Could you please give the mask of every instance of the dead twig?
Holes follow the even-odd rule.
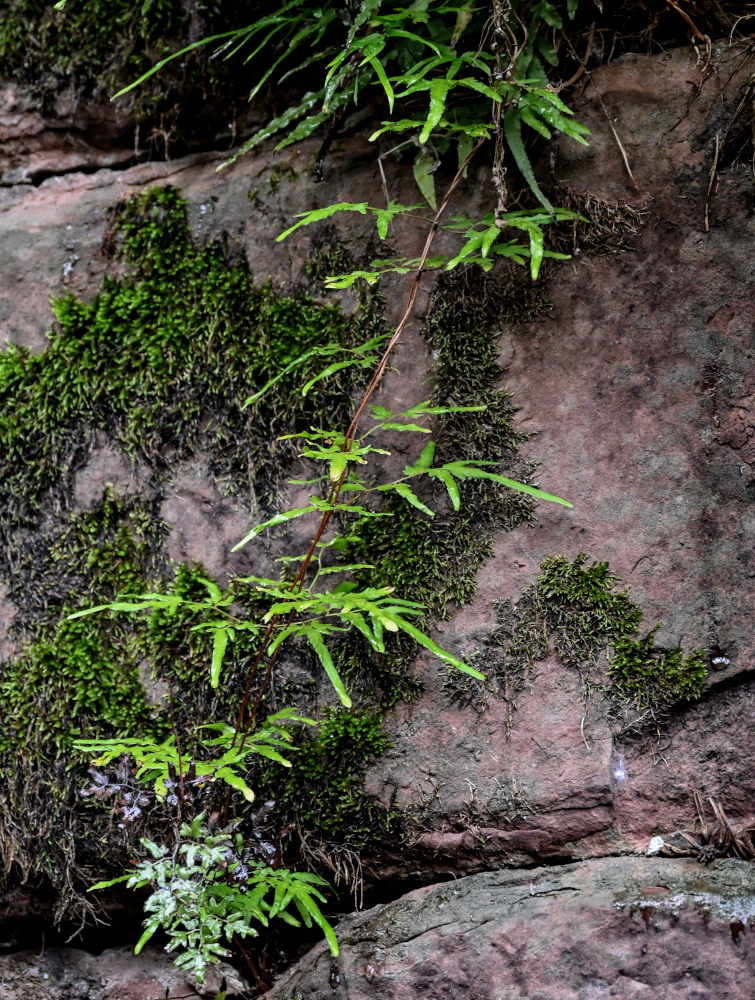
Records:
[[[666,0],[667,5],[674,9],[687,23],[690,27],[695,38],[699,40],[706,40],[709,42],[708,36],[704,34],[700,31],[687,13],[673,0]]]
[[[596,22],[591,23],[585,55],[582,60],[578,60],[580,63],[578,70],[566,81],[561,84],[558,88],[559,92],[577,82],[586,71],[587,73],[586,65],[592,51],[594,41]],[[562,30],[561,34],[567,42],[567,44],[571,45],[566,35]]]
[[[677,856],[693,856],[706,865],[718,857],[734,857],[744,860],[755,861],[755,844],[753,840],[755,828],[748,826],[736,832],[720,803],[712,797],[707,798],[715,820],[710,823],[706,815],[706,807],[701,794],[697,789],[693,789],[693,796],[697,815],[694,825],[700,829],[689,831],[677,831],[663,842],[662,854]]]
[[[614,126],[610,115],[600,92],[584,62],[580,60],[568,36],[563,35],[575,59],[580,62],[584,70],[584,74],[595,91],[596,95],[610,128],[618,148],[627,173],[631,182],[635,189],[639,192],[639,187],[634,177],[625,148]]]
[[[717,169],[719,156],[720,142],[720,137],[717,131],[715,138],[715,149],[714,158],[710,173],[706,195],[704,217],[704,225],[706,233],[710,231],[709,213],[712,196],[715,192],[717,185],[718,176]]]

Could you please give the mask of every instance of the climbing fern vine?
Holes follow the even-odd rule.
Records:
[[[468,0],[393,2],[310,3],[288,0],[272,12],[264,3],[250,24],[193,41],[161,61],[119,93],[126,93],[193,49],[210,45],[218,59],[242,58],[258,68],[250,98],[262,97],[270,87],[292,95],[286,107],[239,146],[224,166],[271,138],[279,150],[319,134],[321,143],[314,170],[322,178],[330,145],[361,116],[369,122],[383,191],[383,202],[339,202],[300,213],[279,241],[308,225],[349,212],[372,217],[382,241],[400,216],[429,229],[423,255],[378,258],[355,270],[327,276],[327,284],[337,289],[392,273],[411,275],[405,313],[387,343],[376,337],[357,347],[334,342],[304,350],[246,403],[252,407],[302,364],[321,357],[327,366],[302,384],[303,397],[317,383],[355,368],[374,373],[347,429],[316,425],[283,437],[296,442],[310,478],[294,482],[311,489],[307,503],[278,513],[252,528],[236,547],[252,543],[260,533],[303,516],[315,519],[312,541],[303,555],[283,557],[278,576],[249,575],[225,592],[207,580],[202,598],[155,592],[119,594],[118,599],[70,616],[119,612],[199,616],[193,629],[210,636],[209,677],[213,688],[223,687],[226,652],[242,639],[256,643],[234,719],[210,723],[211,738],[202,738],[186,753],[175,730],[167,739],[114,738],[79,741],[77,749],[94,759],[92,794],[101,799],[114,780],[97,770],[125,757],[121,770],[134,789],[130,803],[161,803],[171,811],[172,847],[142,838],[142,859],[120,880],[132,887],[151,886],[142,944],[161,926],[197,977],[241,937],[254,935],[274,917],[321,927],[335,956],[339,952],[335,934],[320,909],[324,885],[318,876],[287,871],[280,865],[280,839],[262,837],[262,818],[251,842],[241,837],[232,793],[241,792],[243,810],[255,799],[248,781],[252,757],[288,768],[297,747],[290,727],[314,724],[291,707],[264,718],[265,697],[281,648],[305,649],[320,665],[345,710],[353,706],[333,649],[349,635],[383,655],[390,635],[414,642],[454,669],[481,680],[483,675],[453,652],[439,647],[427,632],[425,602],[369,580],[370,563],[350,561],[357,526],[375,518],[396,517],[402,506],[431,521],[439,502],[459,511],[465,481],[483,481],[563,505],[564,500],[502,475],[497,460],[436,458],[432,422],[438,417],[485,409],[485,405],[441,406],[426,401],[396,413],[371,401],[411,313],[423,271],[473,263],[488,271],[500,257],[528,266],[535,280],[545,258],[564,256],[546,248],[547,226],[577,216],[552,204],[538,181],[532,142],[564,135],[585,144],[588,129],[576,121],[547,72],[558,64],[559,32],[578,4],[494,0],[489,5]],[[488,211],[477,217],[445,216],[452,197],[485,147],[492,179]],[[387,435],[417,435],[426,442],[398,476],[386,481],[374,472]],[[421,201],[405,205],[392,197],[393,174],[408,162]],[[459,242],[455,253],[438,257],[429,252],[440,228]],[[435,181],[455,173],[441,198]],[[250,600],[241,608],[237,588],[245,588]]]
[[[484,144],[491,150],[492,209],[478,218],[456,217],[447,226],[460,240],[459,251],[450,257],[427,256],[422,267],[452,269],[464,260],[490,270],[499,256],[530,265],[532,277],[537,278],[544,257],[564,256],[546,249],[544,231],[550,223],[576,218],[575,212],[553,206],[538,182],[529,147],[532,138],[551,139],[561,134],[586,145],[588,129],[577,121],[547,73],[559,64],[558,45],[565,20],[575,17],[577,0],[561,3],[494,0],[488,5],[469,0],[393,2],[381,0],[316,4],[289,0],[272,13],[263,13],[251,24],[197,40],[162,60],[115,96],[126,94],[171,62],[204,45],[215,46],[214,56],[228,59],[242,56],[259,70],[250,94],[252,100],[269,88],[300,87],[298,98],[243,143],[222,166],[226,166],[267,140],[275,139],[277,151],[320,133],[322,141],[316,164],[317,177],[322,178],[327,151],[358,111],[375,123],[371,133],[382,181],[384,205],[342,202],[304,212],[280,240],[302,226],[345,212],[370,213],[375,219],[379,238],[385,239],[395,216],[422,217],[424,204],[437,211],[436,173],[451,161],[466,172],[471,156]],[[393,199],[384,161],[408,154],[421,203],[403,204]],[[418,261],[401,256],[374,260],[369,268],[329,277],[330,287],[345,287],[357,279],[373,281],[386,272],[408,273]],[[522,183],[533,208],[521,206]]]

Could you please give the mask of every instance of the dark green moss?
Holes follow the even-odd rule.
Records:
[[[326,418],[336,424],[346,421],[355,374],[322,381],[304,398],[298,388],[317,369],[315,360],[283,379],[259,404],[243,409],[246,397],[308,348],[330,342],[347,343],[370,334],[378,321],[373,310],[364,309],[351,319],[334,306],[321,305],[305,297],[289,298],[276,295],[269,286],[256,287],[243,263],[231,261],[226,245],[218,241],[199,248],[190,239],[184,205],[175,188],[154,189],[118,206],[112,213],[106,248],[125,274],[106,278],[91,304],[69,295],[53,303],[57,324],[46,352],[35,356],[18,347],[0,355],[0,526],[9,532],[39,509],[43,493],[69,494],[72,470],[86,459],[93,430],[103,430],[126,450],[159,468],[170,458],[190,456],[200,444],[210,451],[214,473],[239,492],[254,491],[264,501],[293,452],[292,444],[276,439]]]
[[[49,540],[25,550],[24,558],[32,563],[21,568],[28,590],[22,618],[28,639],[19,657],[0,664],[0,708],[4,721],[0,738],[0,784],[4,806],[0,820],[0,857],[14,877],[46,879],[57,892],[57,917],[80,915],[86,910],[83,893],[87,884],[119,847],[106,814],[87,815],[77,796],[79,762],[71,750],[72,741],[81,736],[128,734],[165,735],[167,722],[147,701],[140,679],[133,621],[105,614],[69,621],[65,615],[80,608],[112,600],[123,590],[143,591],[165,529],[139,501],[121,501],[108,492],[92,511],[66,519]],[[95,865],[89,870],[84,855]]]
[[[265,793],[275,797],[277,808],[294,822],[298,831],[327,843],[359,850],[369,843],[373,844],[391,827],[392,817],[378,802],[364,792],[364,775],[368,765],[388,749],[389,742],[382,725],[382,712],[375,710],[350,710],[326,708],[315,737],[311,739],[303,738],[296,752],[291,755],[291,769],[268,768],[262,780]]]
[[[444,616],[449,605],[462,606],[476,595],[476,572],[492,552],[492,544],[497,532],[532,520],[534,506],[528,497],[495,484],[473,479],[460,484],[461,504],[459,512],[453,512],[441,486],[435,490],[432,483],[417,484],[430,506],[438,512],[432,520],[399,498],[388,498],[383,509],[393,515],[389,518],[366,518],[349,527],[358,540],[352,543],[347,561],[372,563],[375,567],[361,582],[367,585],[393,585],[399,595],[424,602],[431,616]],[[517,448],[522,439],[511,424],[516,409],[505,390],[498,387],[502,372],[498,362],[498,339],[493,325],[500,306],[502,292],[482,274],[462,268],[440,279],[432,297],[424,334],[435,360],[431,371],[433,402],[448,406],[486,405],[486,411],[454,414],[439,417],[433,435],[438,444],[436,463],[464,458],[497,462],[502,472],[524,480],[533,470],[518,459]],[[389,637],[386,657],[377,657],[360,641],[340,665],[356,684],[363,683],[367,692],[376,686],[383,704],[393,704],[398,698],[417,697],[417,687],[406,683],[406,668],[418,649],[402,637]]]
[[[622,637],[635,633],[642,620],[642,611],[628,596],[626,590],[616,591],[618,579],[611,574],[607,563],[599,561],[586,566],[586,555],[580,554],[572,561],[560,556],[545,560],[541,566],[542,572],[536,584],[537,607],[542,615],[547,633],[554,641],[557,653],[565,665],[587,672],[601,650]]]
[[[655,629],[643,638],[635,638],[643,618],[641,609],[631,600],[605,562],[586,563],[586,555],[580,554],[572,561],[563,556],[550,557],[541,564],[541,575],[521,596],[516,606],[507,601],[497,603],[498,627],[486,637],[484,647],[475,660],[475,666],[486,674],[485,684],[450,674],[446,686],[453,700],[483,711],[491,694],[508,702],[511,721],[518,696],[524,689],[537,662],[553,650],[563,665],[579,674],[583,682],[585,699],[602,690],[608,697],[609,709],[618,719],[628,708],[635,713],[645,713],[644,722],[658,722],[675,702],[700,698],[707,673],[702,652],[697,651],[685,658],[681,649],[663,650],[654,647]],[[604,656],[610,649],[608,671],[604,665]]]
[[[664,649],[655,647],[655,628],[643,638],[635,640],[626,637],[615,642],[608,671],[608,676],[614,698],[619,702],[640,713],[648,713],[656,720],[677,701],[697,701],[703,693],[708,670],[703,650],[697,650],[685,658],[680,648]]]
[[[585,566],[585,555],[580,555],[572,562],[560,556],[542,563],[543,573],[537,582],[537,593],[548,635],[554,643],[557,654],[565,665],[580,671],[588,685],[596,684],[604,687],[616,712],[629,708],[635,712],[646,713],[647,721],[659,722],[670,707],[677,702],[698,700],[702,693],[707,673],[702,651],[696,651],[686,658],[680,648],[660,649],[655,647],[654,637],[659,625],[643,637],[635,638],[643,618],[642,611],[628,596],[626,590],[616,591],[619,580],[610,573],[606,562]],[[597,655],[611,648],[606,681],[599,679],[595,672]]]
[[[267,9],[257,0],[212,0],[198,5],[180,0],[151,0],[139,4],[122,0],[69,0],[64,10],[56,10],[49,0],[11,0],[4,4],[0,28],[0,75],[26,85],[45,113],[55,114],[59,99],[70,100],[71,92],[80,104],[106,104],[115,93],[131,83],[165,57],[194,40],[253,23]],[[134,156],[146,151],[162,155],[214,137],[220,132],[233,133],[231,121],[246,105],[254,77],[242,60],[211,59],[215,44],[194,48],[119,100],[115,110],[123,117],[109,120],[110,129],[126,129],[131,114],[140,126],[134,138]]]
[[[18,776],[17,748],[22,743],[35,764],[67,756],[72,741],[88,728],[100,733],[150,731],[154,721],[139,680],[130,627],[121,619],[105,615],[69,621],[65,615],[88,605],[114,600],[120,592],[140,592],[146,587],[144,575],[161,530],[137,503],[121,503],[108,492],[95,510],[73,518],[49,546],[44,562],[48,572],[39,583],[50,582],[52,568],[71,589],[64,600],[55,602],[48,616],[31,624],[34,637],[20,657],[3,666],[0,683],[0,709],[5,721],[0,737],[0,774],[6,781]]]
[[[152,46],[182,30],[186,20],[184,6],[177,0],[165,0],[137,5],[123,0],[72,0],[65,11],[57,11],[45,0],[11,0],[6,4],[0,31],[0,70],[5,75],[35,82],[46,73],[61,77],[78,77],[79,82],[93,84],[97,70],[111,65],[113,54],[128,39],[133,51],[125,59],[124,72],[142,72],[150,65],[144,61]]]
[[[72,903],[86,878],[83,855],[98,824],[75,797],[79,763],[69,752],[75,737],[163,735],[176,725],[189,752],[201,722],[233,716],[253,652],[243,632],[227,651],[222,689],[214,691],[209,682],[210,644],[196,613],[117,615],[106,613],[67,622],[68,612],[111,601],[119,595],[166,589],[182,596],[207,596],[201,568],[177,567],[175,579],[161,551],[167,529],[159,517],[169,465],[202,449],[218,479],[265,509],[294,449],[276,437],[325,421],[346,422],[356,377],[347,372],[321,382],[304,398],[298,389],[318,369],[316,360],[285,377],[265,399],[244,410],[245,399],[291,361],[316,344],[360,342],[377,332],[382,321],[373,296],[352,317],[309,298],[277,296],[269,286],[255,286],[245,265],[221,240],[200,248],[190,238],[183,201],[173,188],[149,190],[112,210],[104,250],[113,268],[89,304],[69,295],[53,303],[57,324],[43,355],[12,348],[0,356],[0,574],[17,609],[16,636],[26,644],[18,659],[0,665],[0,704],[7,722],[0,740],[0,773],[8,816],[0,820],[0,849],[7,864],[13,860],[26,874],[45,875],[60,892],[60,909]],[[140,501],[107,495],[88,513],[70,515],[74,474],[88,459],[98,435],[139,459],[145,478]],[[233,597],[238,611],[254,612],[253,599],[237,584]],[[156,686],[156,704],[148,703],[141,681]],[[119,837],[109,838],[102,850],[118,851]],[[113,863],[95,850],[105,868]]]

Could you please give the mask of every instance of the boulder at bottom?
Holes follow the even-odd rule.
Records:
[[[694,861],[619,856],[547,868],[482,873],[412,891],[400,899],[345,918],[337,928],[342,953],[334,965],[326,947],[317,945],[266,994],[266,1000],[494,1000],[592,1000],[612,997],[618,1000],[751,1000],[755,994],[755,865],[735,860],[719,860],[707,868]]]
[[[0,1000],[166,1000],[209,1000],[216,997],[224,976],[227,983],[229,997],[242,995],[243,986],[232,968],[224,964],[210,966],[204,985],[199,987],[189,975],[174,967],[171,958],[162,950],[148,946],[137,957],[131,947],[112,948],[96,955],[77,948],[56,948],[19,952],[0,956]]]

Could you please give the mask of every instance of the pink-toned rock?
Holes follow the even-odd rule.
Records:
[[[609,829],[613,821],[612,743],[609,728],[600,716],[584,725],[580,680],[552,659],[542,664],[530,690],[521,696],[510,734],[507,704],[493,699],[483,714],[443,705],[444,695],[427,669],[428,691],[418,704],[399,708],[388,722],[395,742],[388,756],[371,768],[366,788],[390,803],[419,814],[418,831],[406,860],[412,866],[415,852],[423,857],[423,863],[435,871],[474,870],[489,866],[491,859],[531,864],[534,859],[569,853],[564,845]]]
[[[226,977],[229,997],[241,994],[244,987],[233,969],[223,963],[209,967],[204,985],[200,987],[187,975],[174,967],[169,956],[159,949],[147,947],[136,957],[132,949],[123,947],[106,950],[97,956],[76,948],[56,948],[33,952],[26,951],[0,956],[0,1000],[163,1000],[168,997],[186,1000],[199,1000],[203,997],[215,997],[220,987],[222,976]]]
[[[248,554],[244,552],[230,554],[230,549],[249,531],[249,515],[236,503],[222,495],[215,480],[201,461],[190,461],[177,469],[175,477],[167,488],[160,515],[175,528],[167,542],[167,555],[176,562],[201,563],[212,577],[222,577],[230,571],[240,576],[251,572]]]
[[[8,587],[0,582],[0,661],[10,659],[16,651],[16,647],[11,639],[9,631],[17,614],[17,609],[13,606],[8,597]]]
[[[607,559],[643,609],[648,628],[662,620],[658,643],[721,650],[727,663],[711,677],[716,684],[752,670],[753,642],[748,599],[755,559],[751,542],[752,428],[751,260],[742,176],[726,172],[710,209],[710,233],[703,226],[708,167],[703,154],[711,96],[705,88],[687,111],[690,88],[700,75],[692,53],[677,50],[659,57],[626,56],[597,73],[576,98],[576,112],[593,130],[589,150],[567,141],[560,152],[561,166],[575,189],[653,209],[632,254],[600,260],[576,259],[556,272],[549,285],[553,315],[503,332],[505,383],[520,406],[519,427],[534,434],[525,451],[541,464],[541,484],[574,500],[575,510],[541,506],[535,526],[499,536],[493,557],[478,573],[479,598],[442,625],[439,635],[450,648],[470,654],[495,624],[493,600],[518,597],[536,578],[541,560],[557,553]],[[435,664],[426,660],[416,666],[429,687],[419,706],[399,708],[389,720],[395,751],[368,776],[370,789],[432,819],[427,838],[416,841],[426,860],[449,837],[470,840],[458,823],[485,830],[492,856],[509,858],[604,852],[617,843],[634,847],[656,832],[670,806],[653,751],[617,746],[600,711],[585,712],[578,681],[553,660],[539,665],[517,707],[509,735],[507,707],[493,702],[485,716],[447,708]],[[256,152],[218,175],[222,153],[51,177],[36,187],[18,185],[0,190],[0,324],[10,339],[40,347],[50,318],[47,296],[70,289],[87,297],[94,293],[105,265],[99,252],[107,208],[119,198],[154,183],[179,185],[188,199],[192,232],[202,241],[223,232],[246,253],[256,276],[290,287],[300,281],[309,235],[305,230],[282,245],[273,240],[296,212],[345,198],[344,165],[354,191],[377,177],[370,145],[358,142],[333,155],[324,184],[313,183],[310,148],[292,151],[276,187],[264,181],[273,162],[267,152]],[[212,573],[262,571],[275,542],[231,556],[230,549],[247,529],[249,514],[218,490],[199,460],[179,470],[166,487],[163,514],[174,526],[168,552],[176,559],[201,559]],[[422,342],[416,330],[409,330],[378,400],[397,407],[427,396]],[[123,459],[104,446],[76,476],[76,499],[84,507],[107,480],[131,489],[135,482]],[[678,755],[686,793],[676,793],[680,813],[694,819],[690,787],[702,787],[727,806],[727,783],[701,773],[700,756]],[[639,188],[633,188],[595,89],[613,115]],[[36,134],[26,117],[34,112],[17,93],[5,102],[25,134]],[[736,735],[733,721],[710,729],[731,734],[744,761],[752,751],[752,726]],[[647,776],[642,808],[631,806],[636,752]],[[485,190],[482,174],[459,195],[472,211]],[[617,797],[613,761],[625,756],[630,777]],[[395,238],[417,250],[423,234],[405,224]],[[400,286],[387,288],[392,314],[403,308]],[[716,719],[715,698],[700,713]]]
[[[649,835],[669,838],[676,830],[698,831],[699,823],[692,790],[700,792],[704,803],[706,823],[711,826],[714,821],[711,797],[722,807],[735,831],[755,827],[755,800],[752,775],[753,737],[755,730],[755,695],[750,684],[732,687],[696,704],[670,722],[660,743],[650,739],[642,743],[616,743],[614,753],[623,776],[614,782],[612,839],[606,842],[605,850],[615,850],[618,843],[624,849],[647,850]],[[588,850],[596,850],[597,845],[586,846]]]
[[[79,509],[88,509],[101,500],[105,489],[110,486],[119,494],[132,493],[136,491],[144,484],[145,472],[125,452],[110,445],[99,434],[86,464],[75,472],[73,480],[73,500]]]
[[[581,682],[552,656],[536,665],[514,711],[494,699],[483,714],[448,705],[438,664],[422,656],[413,667],[427,688],[418,705],[398,707],[387,719],[394,750],[368,774],[368,790],[414,814],[417,826],[401,854],[379,870],[382,878],[420,871],[423,878],[514,864],[645,851],[650,838],[694,829],[694,788],[723,807],[736,830],[752,825],[753,694],[753,463],[752,222],[746,173],[724,169],[705,224],[710,161],[706,153],[715,78],[690,102],[701,73],[692,52],[677,50],[658,56],[626,56],[593,75],[573,104],[593,132],[588,150],[565,141],[559,152],[560,170],[574,190],[649,210],[634,253],[605,259],[575,258],[553,274],[548,290],[552,314],[501,332],[502,379],[519,405],[518,428],[533,435],[523,451],[540,464],[539,484],[574,501],[574,510],[540,506],[535,524],[496,538],[493,558],[480,570],[478,599],[437,628],[444,646],[471,655],[496,624],[493,601],[518,598],[536,579],[542,559],[560,553],[608,560],[644,612],[648,629],[662,620],[657,643],[721,652],[704,701],[673,716],[662,740],[631,741],[614,733],[599,700],[586,707]],[[594,997],[751,998],[752,931],[733,930],[719,914],[708,923],[686,901],[691,893],[753,892],[748,870],[720,865],[710,877],[689,863],[609,859],[559,873],[499,873],[468,882],[468,910],[441,928],[456,897],[448,886],[424,890],[403,903],[342,923],[350,997],[440,997],[456,1000]],[[187,198],[193,235],[201,241],[226,232],[231,246],[246,253],[255,276],[288,290],[302,284],[309,236],[305,230],[282,245],[274,241],[296,212],[359,196],[379,185],[374,148],[359,140],[334,153],[323,185],[311,178],[313,144],[291,153],[277,187],[265,183],[274,161],[268,151],[257,151],[218,175],[222,151],[115,169],[84,145],[62,150],[56,175],[39,180],[53,161],[44,121],[16,94],[0,124],[23,139],[6,166],[20,182],[0,189],[0,337],[41,350],[50,320],[48,297],[67,290],[90,298],[100,285],[105,212],[119,199],[153,184],[178,184]],[[233,559],[228,551],[248,527],[247,513],[220,492],[199,459],[179,468],[166,486],[163,514],[174,526],[168,550],[175,558],[201,558],[213,574],[254,568],[276,545]],[[416,325],[399,349],[378,401],[399,408],[426,397],[427,358]],[[108,478],[133,488],[123,460],[104,445],[77,477],[77,501],[85,506]],[[481,168],[459,192],[459,209],[473,215],[490,182]],[[316,952],[316,980],[301,979],[301,997],[330,996],[329,963]],[[409,255],[418,250],[424,234],[405,220],[392,237]],[[403,311],[403,286],[395,280],[385,282],[391,318]],[[368,229],[359,218],[344,235],[360,246]],[[402,913],[419,911],[437,920],[404,925]],[[611,124],[622,142],[637,185],[629,179]],[[656,886],[670,907],[654,907]],[[647,905],[631,894],[650,888]],[[415,196],[397,189],[391,195],[408,202]],[[715,54],[726,64],[735,50]]]
[[[325,946],[316,946],[265,995],[265,1000],[501,1000],[590,1000],[613,997],[617,1000],[751,1000],[755,973],[755,867],[739,862],[721,862],[707,869],[692,862],[629,858],[613,858],[551,868],[483,873],[413,891],[398,900],[343,919],[337,928],[342,951],[335,967]]]
[[[607,560],[644,613],[645,632],[660,622],[658,645],[711,651],[710,696],[678,714],[659,743],[652,734],[643,743],[614,737],[599,701],[584,705],[579,680],[551,658],[538,665],[521,695],[507,736],[507,707],[493,701],[483,715],[450,706],[443,693],[444,672],[425,655],[415,667],[427,690],[419,704],[399,707],[388,719],[395,749],[371,769],[367,786],[387,803],[393,800],[419,817],[415,848],[434,869],[477,870],[495,857],[513,863],[556,855],[571,857],[644,849],[652,835],[691,828],[696,818],[693,787],[716,799],[737,826],[753,823],[752,762],[755,730],[750,680],[755,662],[752,604],[753,547],[752,382],[754,368],[752,233],[743,174],[729,173],[710,208],[711,232],[703,226],[709,166],[682,151],[703,146],[710,98],[685,107],[697,70],[692,56],[679,50],[660,57],[626,56],[594,76],[594,84],[609,101],[640,190],[633,190],[593,85],[576,102],[577,113],[593,130],[589,151],[564,142],[566,178],[577,191],[652,206],[652,215],[635,241],[638,251],[616,258],[572,260],[548,284],[553,314],[504,332],[505,384],[521,407],[517,426],[534,435],[523,451],[541,463],[538,484],[575,502],[573,511],[540,504],[536,523],[497,538],[494,556],[480,569],[478,599],[439,625],[436,636],[445,647],[469,656],[495,624],[494,600],[516,601],[537,578],[541,561],[558,553]],[[396,859],[400,871],[412,870],[413,858]]]

